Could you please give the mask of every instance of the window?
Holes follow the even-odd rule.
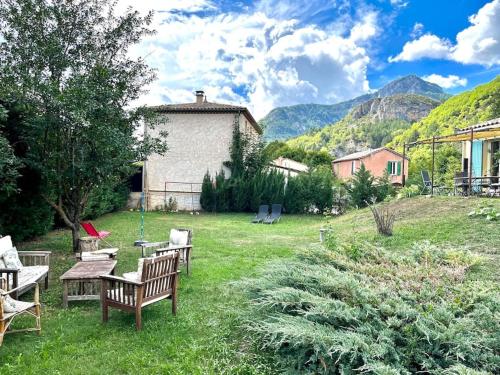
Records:
[[[389,175],[393,176],[397,176],[401,175],[401,162],[397,161],[389,161],[387,165],[387,170]]]
[[[354,159],[351,163],[351,175],[354,175],[356,171],[356,168],[355,161]]]

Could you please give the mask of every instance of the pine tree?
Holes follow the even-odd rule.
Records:
[[[215,210],[215,200],[214,202],[215,194],[214,189],[211,177],[208,170],[207,171],[203,179],[202,185],[202,189],[200,197],[200,203],[203,210],[211,212]]]
[[[375,186],[373,185],[374,181],[374,178],[369,171],[365,167],[363,163],[358,171],[354,174],[349,191],[353,204],[358,207],[363,207],[367,206],[367,202],[370,202],[373,198],[377,196],[377,192]]]

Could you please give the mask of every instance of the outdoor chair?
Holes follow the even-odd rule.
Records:
[[[450,189],[444,186],[432,185],[432,182],[429,176],[429,174],[427,170],[422,170],[421,173],[422,178],[423,182],[423,187],[421,191],[422,195],[426,190],[430,193],[434,191],[438,194],[438,195],[449,191]]]
[[[190,267],[192,248],[193,250],[192,239],[193,234],[191,229],[178,228],[176,229],[172,228],[170,231],[169,241],[157,242],[149,242],[141,245],[142,251],[142,256],[144,257],[148,255],[160,256],[170,251],[179,251],[180,263],[187,265],[186,266],[186,271],[187,275],[190,275]],[[149,254],[145,253],[149,252]]]
[[[272,224],[279,221],[281,218],[281,214],[282,208],[281,204],[272,204],[271,213],[266,219],[264,219],[263,223],[268,224]]]
[[[144,258],[139,259],[138,271],[135,273],[124,274],[124,277],[108,276],[101,276],[101,294],[102,316],[103,323],[108,321],[108,311],[110,307],[116,308],[122,310],[135,312],[137,330],[142,330],[142,309],[146,306],[170,297],[172,300],[172,314],[176,315],[177,295],[177,286],[179,270],[179,251],[171,251],[166,254],[158,257]]]
[[[14,247],[10,236],[0,237],[0,277],[6,279],[8,289],[11,290],[10,294],[15,298],[32,289],[35,283],[43,282],[46,290],[48,287],[48,283],[50,256],[51,251],[19,251]]]
[[[253,217],[252,223],[260,223],[264,221],[269,215],[269,205],[260,205],[259,208],[258,212],[254,218]]]
[[[17,289],[8,290],[8,284],[6,278],[0,278],[0,347],[3,342],[4,335],[8,333],[35,331],[40,335],[41,329],[41,320],[40,322],[41,310],[39,300],[39,288],[38,283],[32,283],[35,288],[34,298],[34,302],[29,302],[19,301],[11,297],[10,294],[15,293]],[[35,318],[35,328],[26,328],[14,330],[9,328],[15,318],[22,315],[28,315]]]
[[[468,183],[467,172],[457,172],[455,173],[454,182],[454,190],[456,196],[456,194],[463,195],[461,196],[467,195],[468,185]]]
[[[107,231],[97,231],[97,230],[90,220],[89,222],[81,222],[80,225],[89,236],[99,238],[97,239],[101,240],[109,246],[112,247],[114,246],[110,244],[106,241],[104,239],[111,235],[111,232]]]

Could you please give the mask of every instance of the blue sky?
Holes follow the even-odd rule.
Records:
[[[144,13],[150,9],[155,11],[154,26],[158,33],[145,40],[132,51],[135,55],[144,57],[157,71],[158,79],[140,101],[148,105],[193,101],[193,90],[203,89],[207,92],[208,100],[247,105],[258,119],[275,107],[304,103],[333,103],[351,98],[378,88],[392,80],[408,74],[414,74],[444,87],[447,92],[457,93],[493,79],[500,71],[500,0],[481,1],[471,0],[261,0],[255,1],[201,0],[121,0],[118,5],[120,10],[130,5]]]

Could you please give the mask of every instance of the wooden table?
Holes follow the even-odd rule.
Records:
[[[480,193],[482,190],[482,188],[488,188],[496,190],[499,184],[492,181],[497,180],[500,178],[499,176],[471,176],[471,183],[472,193]],[[455,185],[455,193],[458,187],[464,189],[464,193],[468,191],[469,176],[462,177],[454,177]]]
[[[100,260],[96,261],[78,262],[70,269],[59,278],[63,281],[63,307],[68,308],[68,301],[95,300],[100,300],[100,276],[105,275],[113,275],[117,260]]]

